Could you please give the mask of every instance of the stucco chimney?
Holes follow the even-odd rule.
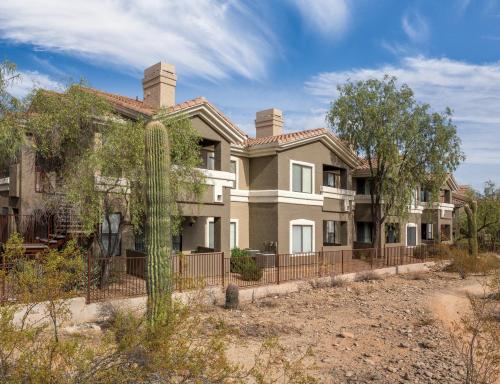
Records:
[[[154,108],[169,107],[175,105],[175,91],[177,78],[174,65],[162,62],[160,62],[144,70],[144,77],[142,81],[143,85],[144,99],[144,103]]]
[[[256,131],[256,137],[274,136],[282,134],[283,130],[283,113],[280,109],[272,108],[266,110],[260,111],[256,113],[255,125]]]

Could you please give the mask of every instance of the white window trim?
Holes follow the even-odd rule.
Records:
[[[315,221],[311,220],[303,219],[294,219],[289,222],[289,254],[293,255],[293,226],[296,225],[305,225],[312,226],[312,252],[315,252],[315,240],[316,236],[315,225]]]
[[[238,249],[239,247],[239,219],[230,219],[230,223],[235,223],[236,225],[235,241],[235,245]]]
[[[209,223],[214,223],[214,217],[208,217],[205,224],[205,247],[208,248],[209,248]]]
[[[289,182],[289,189],[291,192],[302,193],[308,193],[306,192],[301,192],[293,191],[293,165],[295,164],[310,167],[312,168],[312,180],[311,193],[309,194],[315,194],[315,164],[301,161],[294,160],[290,160],[289,169],[289,175],[290,173]]]
[[[235,179],[235,190],[238,190],[239,186],[239,158],[232,156],[230,158],[231,161],[235,161],[236,162]]]
[[[205,224],[205,247],[209,248],[209,224],[215,222],[214,217],[208,217]],[[230,219],[230,223],[235,223],[236,225],[236,240],[235,238],[236,247],[239,247],[239,219]],[[214,241],[215,243],[215,238]]]
[[[419,245],[418,227],[416,223],[407,223],[405,226],[405,236],[406,240],[405,242],[407,247],[414,247],[408,245],[408,233],[407,228],[410,227],[415,227],[416,229],[416,246]]]

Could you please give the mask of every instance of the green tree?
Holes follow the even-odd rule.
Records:
[[[1,68],[0,91],[2,106],[0,117],[0,161],[7,165],[14,161],[22,145],[31,148],[36,155],[36,162],[44,171],[49,187],[38,209],[48,214],[56,214],[68,208],[88,240],[89,247],[96,248],[105,259],[117,253],[118,239],[130,232],[142,233],[143,229],[146,203],[145,195],[144,136],[146,120],[142,118],[125,118],[117,113],[105,99],[82,83],[69,85],[65,90],[58,93],[35,88],[22,102],[7,102],[7,85],[15,79],[15,66],[3,63]],[[162,122],[168,130],[171,146],[170,201],[196,201],[203,190],[203,175],[196,168],[200,164],[199,133],[191,126],[190,119],[183,115],[170,116],[167,110],[161,110],[152,118]],[[179,230],[182,214],[179,204],[173,203],[169,212],[174,233]],[[110,263],[102,262],[101,283],[107,279]],[[119,235],[111,236],[100,230],[113,228]]]
[[[16,122],[22,109],[22,105],[21,101],[14,97],[9,93],[9,89],[15,82],[20,80],[20,75],[16,70],[15,64],[8,61],[0,62],[0,175],[10,164],[16,157],[23,142],[24,137],[22,129],[19,128]]]
[[[368,165],[373,226],[372,240],[374,248],[380,245],[380,229],[389,215],[406,216],[415,197],[417,188],[425,184],[436,200],[439,190],[449,173],[454,171],[464,157],[460,147],[460,140],[457,135],[456,128],[451,119],[451,112],[448,108],[444,113],[431,112],[429,104],[421,104],[417,102],[411,89],[405,84],[398,86],[396,78],[385,76],[383,80],[371,79],[365,81],[349,82],[338,87],[340,95],[332,104],[327,116],[330,127],[340,138],[350,143],[357,155],[365,159]]]
[[[467,194],[466,199],[469,201],[465,204],[470,206],[471,201],[476,201],[477,205],[476,218],[477,234],[481,240],[481,244],[489,244],[494,245],[498,243],[500,236],[500,189],[496,188],[495,182],[487,181],[482,194],[471,190]],[[466,209],[464,206],[464,211],[460,212],[458,220],[459,230],[459,239],[463,238],[470,240],[473,236],[470,230]]]

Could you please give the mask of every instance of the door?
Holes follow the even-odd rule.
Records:
[[[407,246],[416,246],[416,226],[407,226]]]

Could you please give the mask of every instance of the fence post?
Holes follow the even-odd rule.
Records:
[[[91,267],[92,263],[91,258],[91,253],[89,250],[87,260],[87,283],[86,302],[88,304],[90,304],[90,295],[91,275]]]
[[[278,251],[278,244],[276,241],[275,255],[275,259],[276,277],[276,282],[279,286],[280,280],[280,266],[279,257],[280,255]]]
[[[344,250],[341,250],[341,274],[344,274]]]
[[[179,292],[182,292],[183,286],[183,276],[182,278],[183,272],[183,254],[184,253],[180,252],[179,261],[179,279],[178,277],[179,284]]]
[[[222,252],[221,259],[222,263],[221,267],[222,273],[222,288],[224,291],[225,287],[225,256],[224,252]]]

